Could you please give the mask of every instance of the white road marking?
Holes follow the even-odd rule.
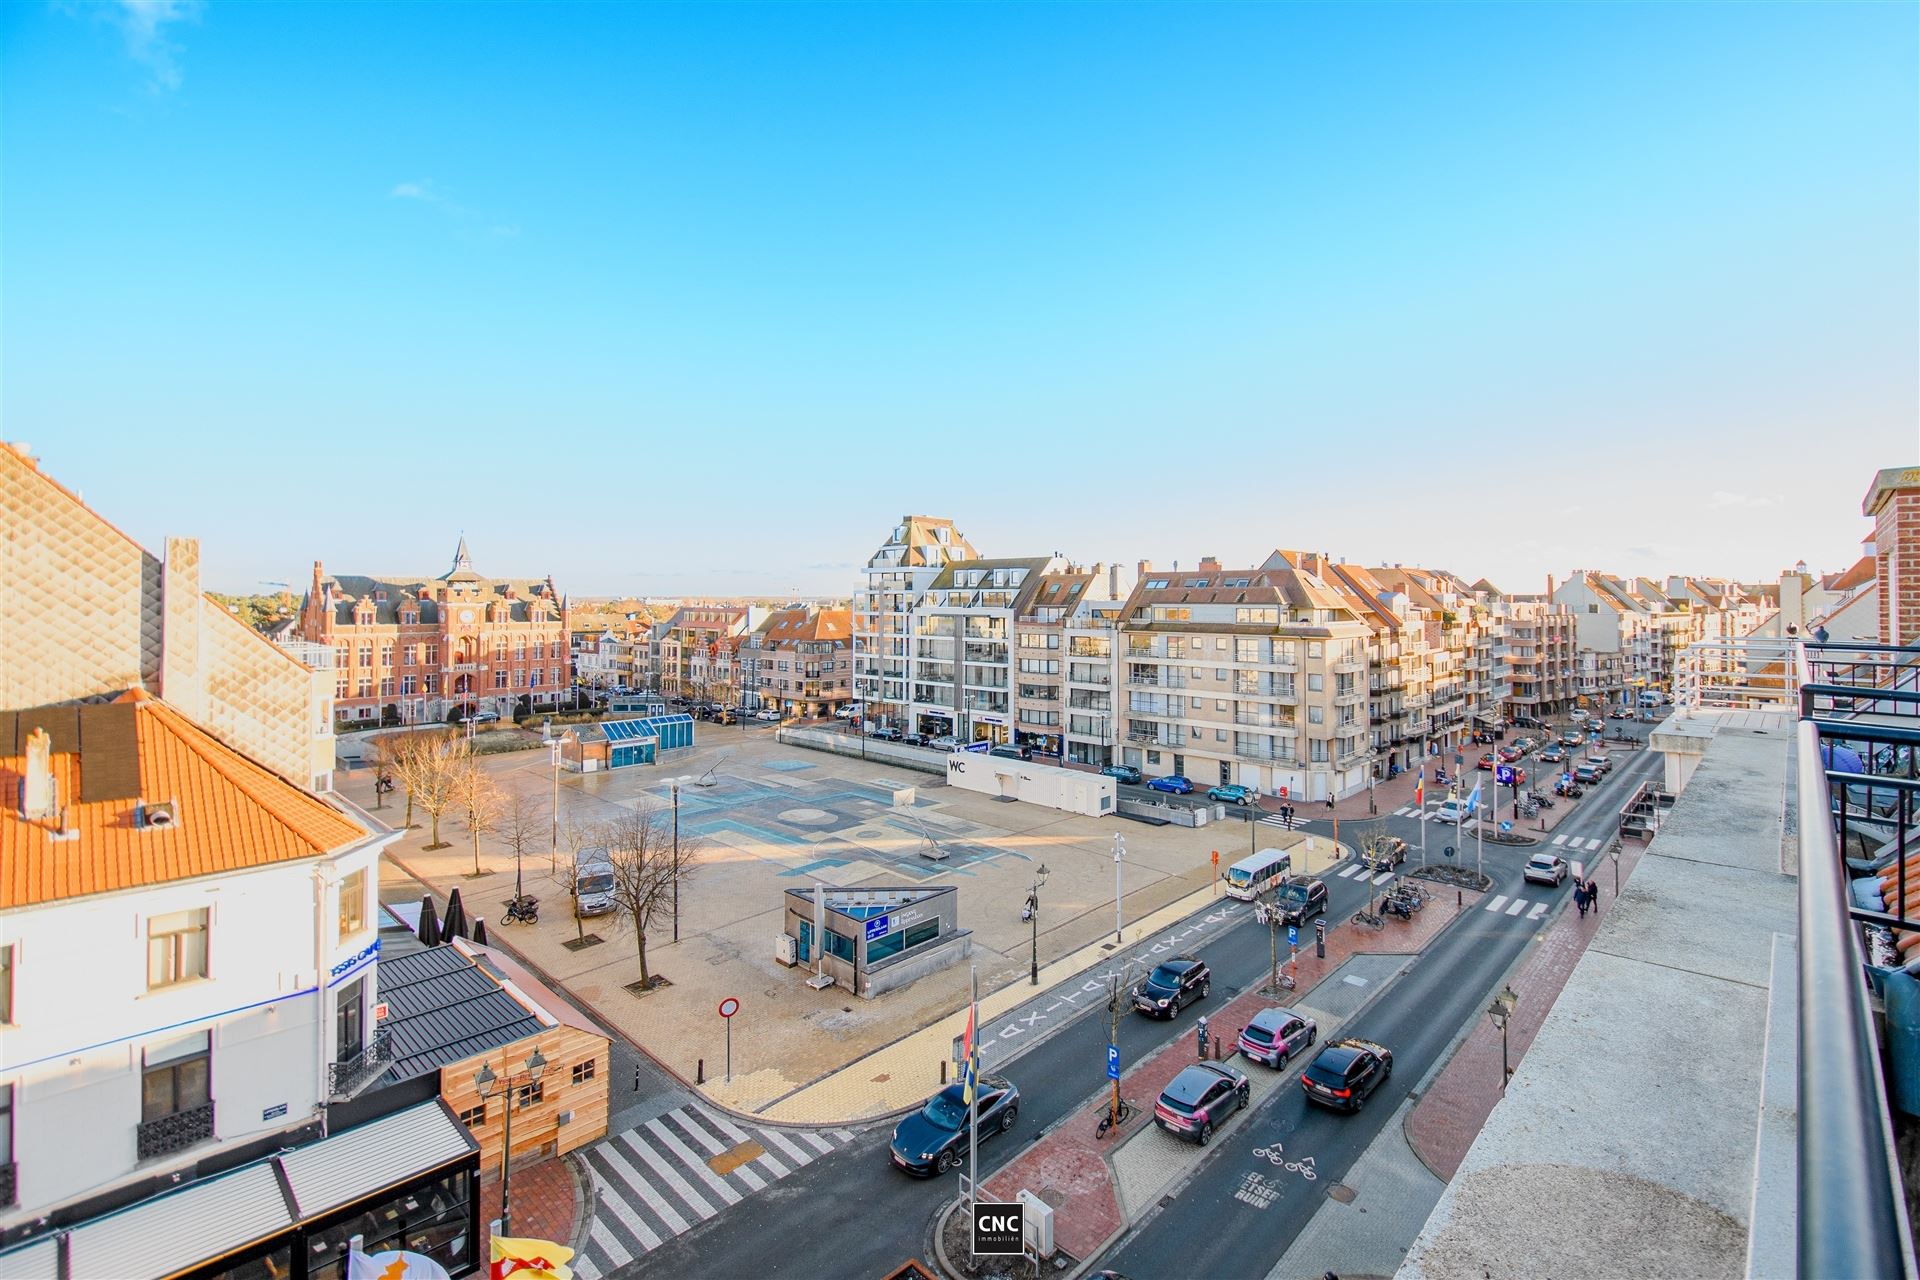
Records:
[[[804,1166],[814,1158],[813,1154],[804,1150],[779,1131],[772,1129],[767,1129],[762,1131],[764,1137],[778,1146],[795,1161],[797,1166]]]
[[[1543,902],[1535,905],[1527,916],[1527,920],[1532,921],[1539,920],[1546,912],[1551,907],[1549,903]]]
[[[1373,878],[1373,882],[1376,886],[1380,885],[1393,878],[1394,874],[1390,871],[1383,872]]]
[[[596,1149],[598,1155],[614,1168],[626,1185],[639,1196],[656,1213],[675,1235],[687,1230],[690,1224],[624,1157],[613,1143],[607,1143]]]
[[[632,1261],[632,1257],[617,1238],[612,1235],[596,1217],[590,1230],[590,1237],[616,1266],[625,1266]],[[576,1274],[584,1274],[582,1268],[576,1267]]]
[[[646,1128],[651,1132],[710,1188],[730,1205],[738,1203],[742,1195],[713,1172],[706,1162],[683,1143],[664,1125],[659,1118],[647,1122]]]
[[[1350,878],[1360,870],[1358,864],[1349,864],[1341,869],[1337,874],[1341,878]]]
[[[834,1145],[808,1130],[800,1130],[797,1135],[808,1143],[814,1146],[822,1153],[831,1153],[834,1149]]]
[[[595,1176],[599,1190],[595,1203],[609,1207],[617,1219],[631,1232],[642,1241],[649,1250],[659,1246],[661,1238],[625,1201],[617,1192],[615,1183],[596,1169]],[[681,1231],[686,1228],[682,1221]]]
[[[1563,833],[1554,837],[1551,843],[1556,846],[1562,845],[1568,840],[1568,836]]]
[[[1486,909],[1490,911],[1498,911],[1508,900],[1507,895],[1498,895],[1491,901],[1487,905]]]
[[[1526,900],[1522,899],[1516,898],[1506,910],[1504,914],[1510,917],[1517,915],[1527,906]]]

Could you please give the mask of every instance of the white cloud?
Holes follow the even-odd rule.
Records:
[[[395,186],[389,193],[391,198],[426,200],[433,200],[429,182],[403,182]]]
[[[415,181],[403,181],[390,188],[388,198],[415,201],[435,208],[452,221],[459,238],[469,242],[510,240],[520,235],[519,225],[495,221],[483,212],[454,201],[429,178]]]
[[[1779,505],[1783,502],[1783,498],[1779,496],[1772,497],[1716,490],[1711,493],[1707,505],[1713,509],[1738,508],[1764,508]]]
[[[168,38],[168,29],[178,23],[199,21],[204,8],[203,0],[115,0],[112,4],[93,11],[118,27],[131,57],[149,69],[153,88],[167,90],[178,89],[182,76],[177,57],[182,47]]]

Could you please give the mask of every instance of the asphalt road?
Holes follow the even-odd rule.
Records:
[[[1380,1039],[1397,1053],[1394,1075],[1360,1115],[1304,1114],[1297,1086],[1281,1091],[1210,1153],[1190,1189],[1128,1237],[1106,1263],[1139,1280],[1160,1277],[1264,1275],[1319,1201],[1465,1021],[1478,1015],[1499,978],[1540,926],[1524,917],[1477,910],[1442,933],[1426,956],[1361,1014],[1350,1032]],[[621,1275],[878,1276],[909,1258],[925,1257],[932,1218],[957,1192],[954,1178],[913,1180],[892,1167],[885,1152],[892,1125],[869,1127],[853,1142],[636,1259]],[[988,1177],[1071,1111],[1098,1108],[1104,1095],[1107,1024],[1103,1001],[994,1068],[1010,1077],[1022,1092],[1016,1129],[981,1143],[981,1177]],[[1192,1039],[1194,1019],[1267,978],[1271,949],[1266,929],[1245,927],[1244,918],[1195,948],[1212,968],[1212,998],[1190,1007],[1171,1023],[1129,1014],[1120,1023],[1122,1063],[1131,1064],[1177,1037]],[[1255,1147],[1275,1138],[1317,1160],[1320,1181],[1290,1188],[1265,1211],[1254,1212],[1232,1198]],[[1609,834],[1615,810],[1650,767],[1637,752],[1632,762],[1614,770],[1599,804],[1569,818],[1566,830],[1583,835]],[[1487,845],[1485,863],[1499,893],[1514,894],[1529,849]],[[1329,876],[1329,928],[1342,928],[1367,897],[1362,879]],[[1220,1231],[1220,1214],[1245,1210],[1249,1233]],[[1395,832],[1417,841],[1417,820],[1387,818]],[[1536,902],[1550,893],[1536,885],[1525,891]]]

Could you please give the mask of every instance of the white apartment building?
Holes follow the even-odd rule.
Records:
[[[0,1252],[36,1231],[86,1219],[90,1204],[168,1185],[175,1175],[290,1146],[324,1128],[323,1108],[376,1078],[383,1066],[375,1027],[378,855],[384,842],[327,804],[239,754],[165,703],[137,691],[114,702],[0,713],[0,770],[16,779],[0,813]]]
[[[854,648],[854,694],[863,705],[868,725],[918,731],[911,719],[912,614],[932,584],[949,565],[978,558],[976,551],[948,519],[912,515],[904,517],[866,565],[866,589],[855,593],[852,603]]]
[[[951,563],[935,577],[910,611],[911,646],[907,658],[909,731],[932,737],[951,736],[962,742],[987,741],[997,744],[1014,742],[1016,661],[1038,664],[1032,689],[1058,688],[1060,629],[1058,618],[1029,630],[1029,639],[1042,647],[1021,649],[1016,645],[1015,618],[1031,610],[1045,587],[1083,587],[1059,580],[1066,564],[1055,556],[1014,559],[972,559]]]

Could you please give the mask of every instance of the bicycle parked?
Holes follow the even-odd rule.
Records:
[[[506,912],[502,919],[502,924],[519,923],[538,923],[538,900],[534,895],[521,894],[508,899]]]
[[[1104,1138],[1117,1121],[1113,1109],[1104,1111],[1096,1127],[1096,1138]],[[1117,1123],[1123,1125],[1134,1115],[1135,1107],[1129,1100],[1121,1099],[1118,1105]]]

